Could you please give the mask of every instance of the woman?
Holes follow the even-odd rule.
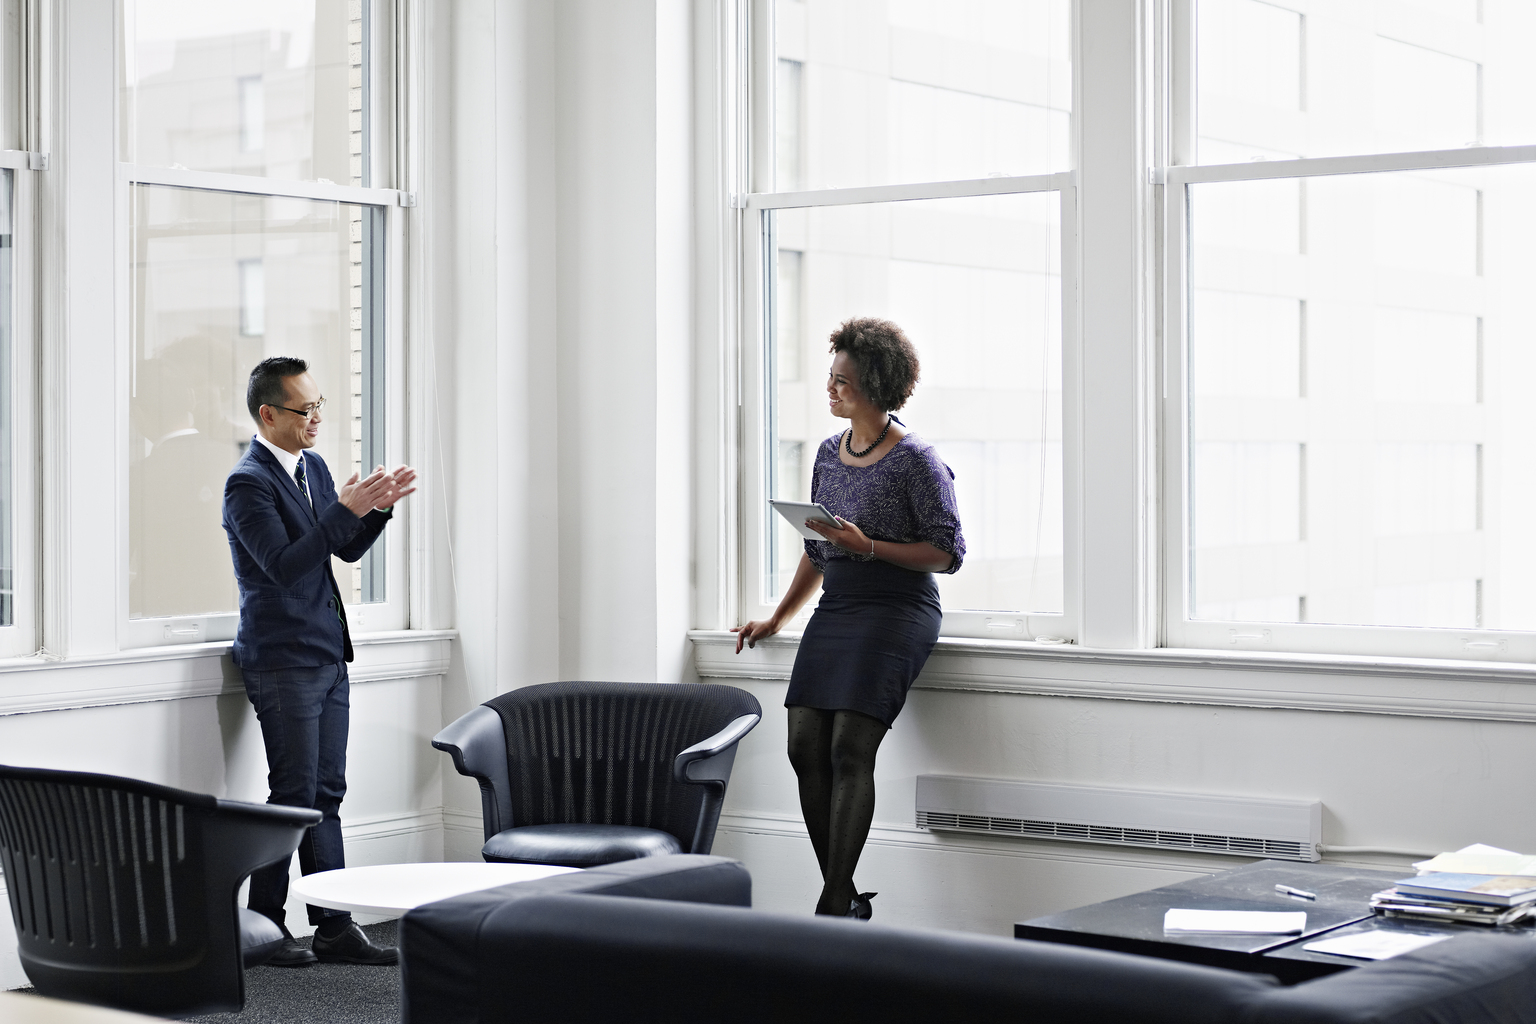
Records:
[[[801,640],[787,695],[790,760],[798,778],[801,807],[825,883],[815,913],[869,919],[871,893],[859,893],[852,878],[874,814],[874,756],[938,637],[942,611],[932,573],[957,571],[965,551],[952,485],[953,474],[932,449],[890,415],[904,405],[918,381],[918,356],[899,326],[886,320],[860,318],[847,321],[831,336],[832,365],[828,380],[830,411],[851,425],[819,446],[812,477],[812,498],[832,512],[840,525],[806,521],[825,540],[807,541],[797,571],[771,618],[739,626],[737,651],[779,631],[821,586],[823,594]]]

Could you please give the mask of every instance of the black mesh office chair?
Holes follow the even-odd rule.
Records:
[[[282,945],[283,933],[272,920],[236,905],[239,886],[252,871],[290,855],[321,814],[313,810],[235,802],[121,777],[0,765],[0,856],[24,970],[40,994],[146,1013],[187,1015],[242,1010],[244,1002],[243,968],[265,961]]]
[[[649,855],[710,852],[738,743],[761,719],[760,703],[748,692],[724,685],[559,682],[529,686],[499,695],[450,724],[435,737],[432,745],[451,754],[456,769],[480,783],[486,843],[481,852],[486,861],[587,867]]]

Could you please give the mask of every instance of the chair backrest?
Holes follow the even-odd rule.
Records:
[[[677,753],[715,733],[740,716],[762,712],[750,693],[733,687],[701,684],[658,684],[573,681],[534,685],[507,692],[485,703],[502,717],[508,755],[513,825],[592,823],[644,826],[669,832],[691,848],[707,787],[674,781],[672,768]]]
[[[150,1011],[243,1004],[243,986],[232,884],[226,906],[210,906],[204,835],[218,804],[215,797],[113,776],[0,766],[0,854],[24,969],[42,994]]]

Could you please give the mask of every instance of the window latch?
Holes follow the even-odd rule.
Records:
[[[27,165],[29,170],[36,171],[48,171],[50,162],[50,154],[42,152],[29,152],[27,155]]]
[[[746,209],[748,205],[748,195],[739,193],[733,193],[730,197],[730,209]]]
[[[414,208],[417,204],[416,193],[408,191],[399,191],[398,196],[399,206],[406,208]]]
[[[1166,168],[1160,167],[1149,167],[1147,170],[1147,180],[1149,185],[1164,185],[1167,181],[1167,172]]]

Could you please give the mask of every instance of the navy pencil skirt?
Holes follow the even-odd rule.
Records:
[[[802,637],[784,705],[860,712],[891,726],[904,704],[908,690],[926,662],[939,635],[942,613],[933,574],[905,569],[886,562],[833,559],[826,562],[821,599]]]

